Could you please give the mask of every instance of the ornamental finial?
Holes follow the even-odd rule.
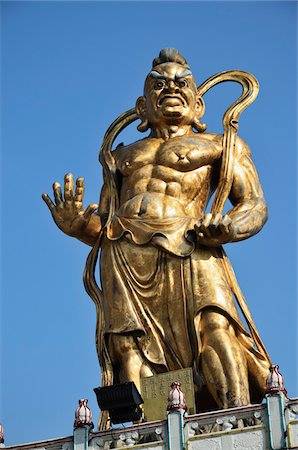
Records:
[[[180,383],[176,381],[177,382],[172,382],[168,397],[168,405],[167,410],[170,411],[182,410],[187,411],[187,405],[186,407],[185,397],[184,393],[180,390],[181,385]]]
[[[270,394],[275,393],[282,392],[285,394],[287,392],[284,385],[284,380],[283,376],[279,371],[279,366],[277,365],[271,365],[269,369],[270,371],[266,381],[266,393]]]
[[[86,425],[90,425],[90,428],[94,428],[94,425],[92,419],[92,413],[90,409],[87,404],[88,404],[88,399],[80,399],[79,402],[79,406],[75,411],[75,415],[74,428],[83,427]]]

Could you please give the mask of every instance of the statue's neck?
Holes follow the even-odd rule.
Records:
[[[150,136],[151,137],[157,138],[161,138],[167,140],[171,138],[179,136],[188,135],[192,133],[192,126],[190,125],[164,125],[161,127],[156,127],[152,126],[152,130]]]

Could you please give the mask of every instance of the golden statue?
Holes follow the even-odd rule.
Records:
[[[104,181],[99,204],[92,204],[83,210],[84,180],[78,177],[75,188],[72,174],[65,175],[64,198],[59,183],[53,184],[55,203],[44,193],[43,197],[58,227],[67,234],[76,238],[93,247],[88,257],[84,275],[85,287],[96,304],[97,314],[96,344],[102,371],[103,386],[132,380],[140,388],[140,378],[192,366],[197,390],[197,410],[234,407],[260,401],[264,393],[266,378],[269,372],[270,359],[259,336],[222,245],[248,238],[259,232],[267,219],[267,210],[259,180],[248,145],[236,135],[239,115],[258,95],[258,82],[252,75],[241,71],[230,71],[217,74],[198,87],[186,61],[176,49],[168,48],[161,51],[145,81],[144,95],[137,99],[136,107],[120,116],[110,127],[105,136],[100,154],[100,160],[103,167]],[[205,132],[206,127],[201,121],[205,109],[202,97],[213,85],[225,81],[235,81],[242,84],[242,96],[228,109],[223,118],[224,134],[220,135]],[[149,136],[127,146],[122,144],[112,151],[113,142],[122,129],[138,118],[141,120],[138,131],[151,130]],[[97,286],[94,274],[100,248],[101,289]],[[222,212],[227,197],[233,208],[224,216]],[[206,208],[213,192],[215,196],[210,212],[206,214]],[[245,326],[239,314],[240,309],[247,324]]]

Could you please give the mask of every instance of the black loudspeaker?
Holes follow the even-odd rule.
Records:
[[[111,386],[94,388],[94,391],[96,395],[98,404],[101,410],[108,410],[112,424],[115,424],[141,420],[142,415],[142,411],[139,405],[143,403],[143,400],[133,381],[128,383],[119,384]]]

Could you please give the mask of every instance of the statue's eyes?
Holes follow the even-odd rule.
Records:
[[[179,80],[178,83],[177,83],[180,88],[186,87],[188,86],[188,82],[185,80]]]
[[[161,89],[165,86],[165,82],[163,80],[159,80],[155,82],[154,87],[156,89]]]

